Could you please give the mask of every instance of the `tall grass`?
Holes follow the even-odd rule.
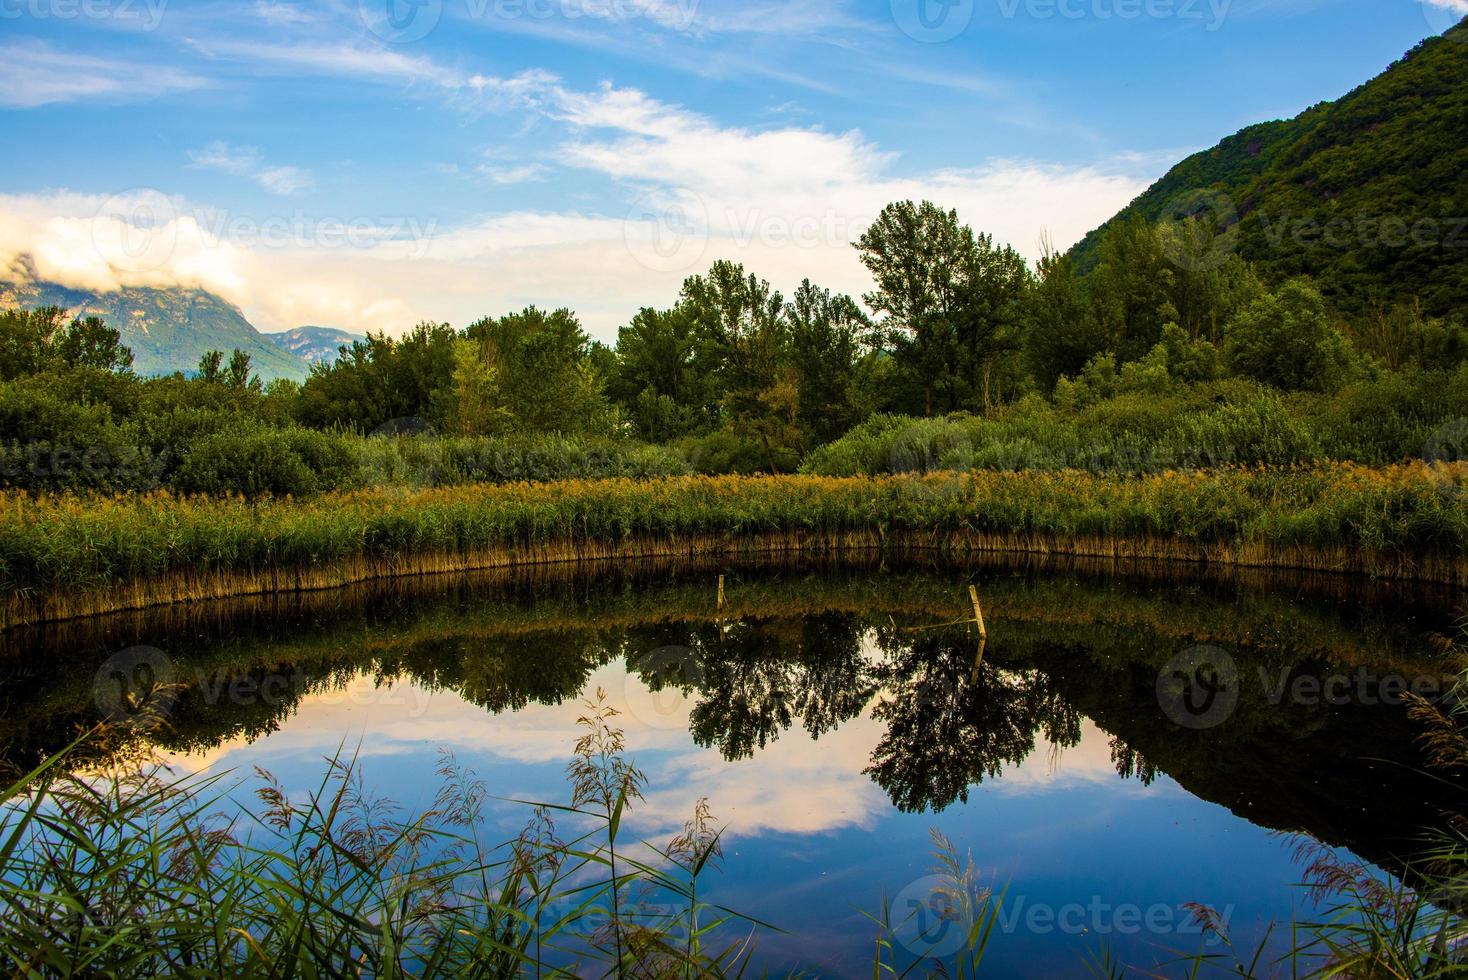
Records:
[[[637,803],[637,772],[626,759],[603,694],[590,701],[569,773],[573,791],[570,805],[527,804],[527,828],[511,842],[488,846],[483,839],[486,787],[447,754],[441,761],[442,790],[427,812],[401,816],[394,801],[368,795],[356,759],[338,754],[315,790],[292,796],[265,771],[256,772],[257,807],[243,808],[230,798],[224,775],[178,779],[144,758],[124,752],[100,768],[73,774],[63,752],[9,788],[0,818],[0,960],[9,974],[27,976],[586,976],[692,977],[736,975],[753,948],[746,937],[719,946],[710,939],[724,925],[743,936],[754,925],[697,899],[698,878],[717,861],[719,837],[705,803],[666,848],[626,842],[620,819]],[[655,912],[626,896],[644,890],[658,902]],[[578,829],[561,840],[557,819]]]
[[[300,499],[182,498],[164,493],[113,497],[0,495],[0,588],[4,589],[2,625],[196,598],[338,585],[384,575],[594,558],[661,554],[688,555],[765,549],[834,552],[903,542],[941,549],[1031,551],[1182,559],[1262,566],[1352,570],[1451,582],[1465,580],[1468,510],[1462,497],[1445,489],[1443,468],[1419,464],[1377,469],[1332,463],[1316,467],[1173,472],[1126,480],[1076,472],[981,472],[906,478],[672,478],[353,492]]]

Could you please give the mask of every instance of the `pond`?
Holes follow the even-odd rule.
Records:
[[[1193,572],[1113,565],[819,566],[789,560],[744,565],[676,564],[409,579],[332,592],[184,606],[11,633],[4,640],[0,757],[21,766],[69,742],[79,728],[127,709],[118,689],[141,670],[176,685],[163,723],[143,733],[179,772],[232,771],[245,786],[258,765],[295,794],[319,784],[327,756],[356,753],[368,785],[411,809],[432,805],[444,749],[487,783],[492,830],[511,839],[528,819],[520,800],[566,801],[565,770],[584,700],[604,690],[649,788],[627,820],[628,833],[661,845],[704,797],[726,829],[724,862],[704,897],[780,927],[760,934],[755,966],[827,976],[869,975],[879,907],[931,914],[932,831],[942,832],[1005,897],[984,967],[1004,976],[1079,976],[1103,949],[1140,970],[1221,944],[1197,925],[1190,902],[1216,908],[1243,956],[1262,941],[1282,953],[1292,921],[1320,914],[1303,889],[1297,834],[1307,834],[1390,875],[1401,873],[1427,827],[1460,803],[1457,786],[1422,774],[1423,755],[1400,695],[1405,687],[1432,695],[1449,683],[1455,595],[1344,578]],[[968,586],[981,595],[987,632],[981,655]],[[918,927],[942,944],[942,918]]]

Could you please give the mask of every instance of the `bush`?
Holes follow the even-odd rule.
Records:
[[[199,438],[186,449],[181,464],[171,480],[175,488],[185,492],[218,495],[242,494],[247,497],[270,495],[308,495],[324,489],[322,476],[308,462],[308,455],[319,460],[330,455],[320,444],[329,437],[303,430],[274,429],[243,423]]]

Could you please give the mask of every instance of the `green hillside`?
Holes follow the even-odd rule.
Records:
[[[277,346],[246,321],[240,310],[214,294],[197,288],[128,288],[104,294],[33,281],[0,282],[0,308],[60,305],[75,315],[97,315],[122,333],[122,341],[134,352],[134,369],[140,374],[168,374],[177,371],[193,372],[206,351],[241,349],[251,356],[254,369],[265,380],[280,378],[304,380],[310,371],[307,362]]]
[[[1461,24],[1444,37],[1429,38],[1379,76],[1336,101],[1317,105],[1294,119],[1254,125],[1177,165],[1116,217],[1078,244],[1073,254],[1080,273],[1094,268],[1101,231],[1135,213],[1155,223],[1193,215],[1213,215],[1238,252],[1272,283],[1300,274],[1313,275],[1330,301],[1345,313],[1359,313],[1418,297],[1429,315],[1445,315],[1468,306],[1468,24]]]

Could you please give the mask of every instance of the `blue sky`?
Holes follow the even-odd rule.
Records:
[[[681,279],[719,257],[737,258],[788,291],[804,276],[858,294],[867,283],[850,243],[886,200],[923,196],[957,208],[965,220],[1033,256],[1043,233],[1064,247],[1112,213],[1180,158],[1254,121],[1285,116],[1347,91],[1468,10],[1468,0],[540,0],[239,0],[0,0],[0,114],[9,160],[0,182],[0,264],[26,252],[47,277],[96,288],[177,282],[204,285],[239,303],[263,330],[308,323],[398,331],[422,318],[462,323],[530,303],[575,307],[593,334],[606,339],[640,306],[671,303]]]

